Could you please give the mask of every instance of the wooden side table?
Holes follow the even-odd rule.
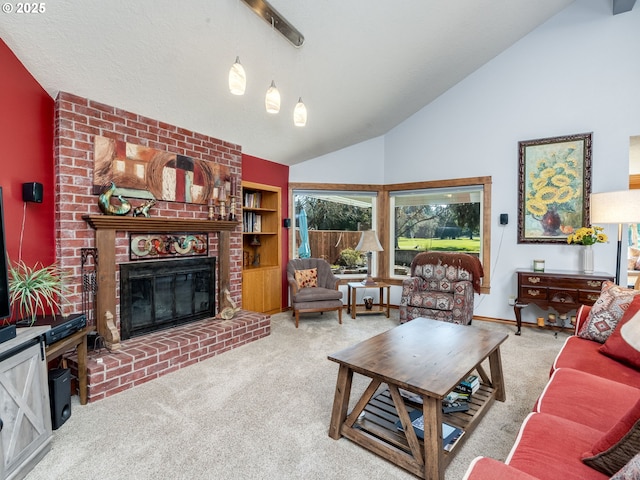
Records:
[[[516,273],[518,282],[518,295],[514,308],[517,325],[516,335],[521,335],[521,309],[532,303],[545,310],[552,309],[561,314],[565,314],[572,310],[576,310],[582,305],[593,305],[599,297],[603,282],[608,280],[613,281],[614,277],[608,273],[596,272],[588,274],[579,272],[559,270],[551,270],[540,272],[529,269],[518,269]]]
[[[390,315],[390,285],[382,282],[377,282],[373,285],[365,285],[361,282],[350,282],[346,285],[348,286],[347,307],[347,314],[351,313],[351,318],[355,319],[357,314],[376,314],[385,313],[388,319]],[[356,299],[357,290],[364,288],[379,288],[379,303],[373,305],[371,309],[367,309],[363,306],[357,306]],[[386,288],[386,305],[384,301],[384,291]]]
[[[79,394],[80,404],[84,406],[87,402],[87,335],[89,332],[89,327],[86,327],[81,330],[69,336],[47,346],[45,352],[47,362],[57,358],[69,350],[77,347],[78,367]]]

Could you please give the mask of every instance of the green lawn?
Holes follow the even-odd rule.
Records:
[[[480,252],[480,238],[469,239],[467,238],[450,239],[428,238],[430,239],[420,238],[410,238],[400,237],[398,240],[399,249],[404,250],[414,250],[412,249],[423,250],[452,251],[476,253]]]

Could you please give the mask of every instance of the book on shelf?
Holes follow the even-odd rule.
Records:
[[[453,449],[465,432],[461,429],[455,429],[457,430],[454,435],[451,436],[449,442],[445,444],[444,449],[445,451],[449,452]]]
[[[456,427],[445,422],[442,422],[442,430],[443,448],[448,451],[453,447],[464,433],[462,429]],[[411,423],[416,434],[420,439],[424,440],[424,418],[422,414],[419,410],[413,410],[409,412],[409,416],[412,423]],[[397,429],[403,431],[402,423],[399,419],[396,423]]]
[[[261,223],[262,219],[262,215],[251,212],[243,212],[243,231],[248,233],[254,232],[258,233],[262,232],[262,227]]]
[[[461,394],[468,394],[470,395],[478,391],[480,387],[480,381],[476,375],[470,375],[459,383],[454,389],[454,392]]]
[[[261,192],[245,192],[243,199],[243,206],[246,208],[261,208]]]
[[[461,398],[466,397],[467,398],[471,396],[473,392],[471,387],[468,386],[461,383],[455,387],[453,391],[457,393],[458,393],[460,399]]]
[[[461,382],[461,384],[470,388],[471,388],[471,393],[475,393],[479,388],[480,387],[480,383],[479,378],[475,375],[471,375]]]

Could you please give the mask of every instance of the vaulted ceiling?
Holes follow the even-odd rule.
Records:
[[[271,5],[306,37],[303,46],[296,48],[239,0],[60,0],[44,3],[44,13],[0,13],[0,36],[52,97],[62,90],[241,145],[243,153],[290,165],[383,135],[570,4],[574,0],[270,0]],[[249,78],[245,96],[230,95],[227,83],[228,71],[238,54]],[[282,109],[276,116],[265,112],[264,95],[273,78],[282,96]],[[308,108],[308,124],[304,127],[293,126],[292,111],[300,95]]]

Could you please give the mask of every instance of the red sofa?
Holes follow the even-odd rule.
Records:
[[[625,425],[628,433],[621,432],[628,438],[630,431],[636,438],[640,416],[640,370],[604,355],[600,350],[603,344],[577,335],[588,316],[591,307],[583,306],[577,313],[576,334],[567,339],[551,368],[550,379],[531,412],[524,421],[510,453],[504,463],[485,457],[479,457],[473,460],[462,480],[490,480],[501,479],[524,480],[597,480],[610,478],[609,474],[602,473],[581,461],[583,456],[597,445],[603,448],[609,448],[611,444],[603,444],[603,437],[620,439],[620,425]],[[637,443],[631,443],[631,449],[638,453]],[[631,303],[640,305],[640,296]],[[632,463],[637,464],[637,454]]]

